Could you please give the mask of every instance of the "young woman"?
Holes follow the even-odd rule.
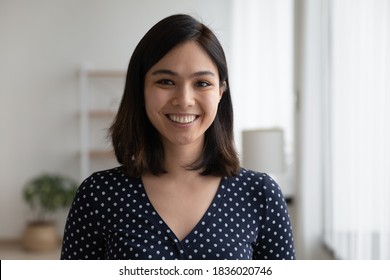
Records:
[[[113,169],[94,173],[81,184],[71,208],[65,228],[61,258],[66,259],[295,259],[295,254],[290,221],[285,201],[278,185],[266,174],[240,168],[233,138],[233,113],[225,55],[219,41],[209,28],[188,15],[174,15],[161,20],[147,32],[136,48],[130,60],[124,93],[116,118],[110,130],[116,157],[121,166]]]

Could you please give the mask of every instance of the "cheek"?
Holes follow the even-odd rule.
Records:
[[[158,123],[158,117],[154,108],[149,106],[149,108],[147,105],[146,110],[146,115],[151,124],[152,124],[155,128],[157,124],[158,125],[159,121]]]
[[[147,116],[152,123],[155,124],[155,120],[159,119],[162,115],[161,114],[162,110],[165,105],[167,101],[167,100],[164,99],[164,95],[159,94],[156,92],[150,93],[152,92],[146,92],[144,96],[145,96],[145,109]]]
[[[155,103],[155,99],[150,97],[152,96],[146,92],[144,96],[145,104],[145,110],[148,118],[151,120],[153,116],[153,111],[154,113],[156,105]]]
[[[145,88],[144,97],[146,110],[148,110],[157,106],[155,105],[158,104],[157,99],[158,95],[154,93],[154,92],[147,88]]]
[[[166,91],[153,87],[146,87],[144,92],[145,106],[153,107],[153,108],[157,107],[161,107],[168,102],[169,97]]]
[[[217,97],[214,95],[206,99],[204,103],[206,107],[208,112],[214,116],[215,116],[218,109],[219,99],[219,97]]]

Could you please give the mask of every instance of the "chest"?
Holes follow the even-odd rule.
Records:
[[[145,204],[131,212],[121,223],[122,217],[118,216],[110,220],[112,227],[106,229],[104,241],[106,250],[105,254],[107,259],[201,259],[252,259],[254,245],[260,231],[259,219],[252,214],[242,213],[238,215],[237,211],[230,211],[230,203],[226,203],[227,210],[223,201],[213,203],[203,216],[189,232],[181,240],[178,235],[183,227],[176,228],[176,232],[164,221],[160,217],[151,205]]]
[[[190,183],[189,185],[171,184],[166,184],[156,181],[146,179],[144,182],[145,191],[150,202],[160,217],[169,227],[172,230],[179,240],[183,240],[195,227],[200,221],[210,207],[218,191],[220,183],[220,178],[211,178],[213,179]]]
[[[111,198],[105,205],[104,210],[99,211],[100,225],[107,225],[102,229],[104,233],[105,250],[106,258],[141,259],[252,259],[253,247],[261,228],[258,208],[252,203],[253,197],[241,192],[234,186],[230,186],[226,181],[222,180],[215,192],[205,196],[200,193],[191,195],[184,193],[146,193],[142,183],[132,184],[130,190],[123,188],[123,195],[119,192],[105,194],[104,198]],[[116,195],[122,198],[113,200]],[[194,216],[195,209],[200,212]],[[210,202],[204,201],[207,196]],[[153,195],[158,199],[153,200]]]

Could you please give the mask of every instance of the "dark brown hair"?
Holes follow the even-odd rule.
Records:
[[[117,160],[122,164],[126,175],[139,177],[148,170],[156,176],[165,172],[163,164],[164,160],[164,150],[160,135],[150,122],[146,114],[144,99],[144,79],[148,70],[177,45],[189,41],[194,41],[205,50],[217,67],[221,83],[226,82],[226,89],[220,102],[215,120],[205,133],[205,140],[204,149],[201,157],[187,168],[191,170],[199,170],[201,175],[235,176],[239,170],[239,161],[234,143],[233,130],[233,110],[229,87],[227,63],[223,49],[217,38],[209,28],[189,15],[178,14],[165,18],[152,27],[141,40],[135,49],[130,60],[126,80],[124,92],[117,115],[110,129],[110,133]]]

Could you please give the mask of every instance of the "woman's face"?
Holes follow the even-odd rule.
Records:
[[[223,90],[220,86],[220,82],[217,67],[201,47],[195,42],[189,41],[177,46],[169,52],[148,71],[145,76],[145,92],[144,90],[146,112],[150,121],[160,134],[164,144],[186,145],[193,144],[203,145],[205,131],[210,127],[216,115],[219,101],[223,94]]]

